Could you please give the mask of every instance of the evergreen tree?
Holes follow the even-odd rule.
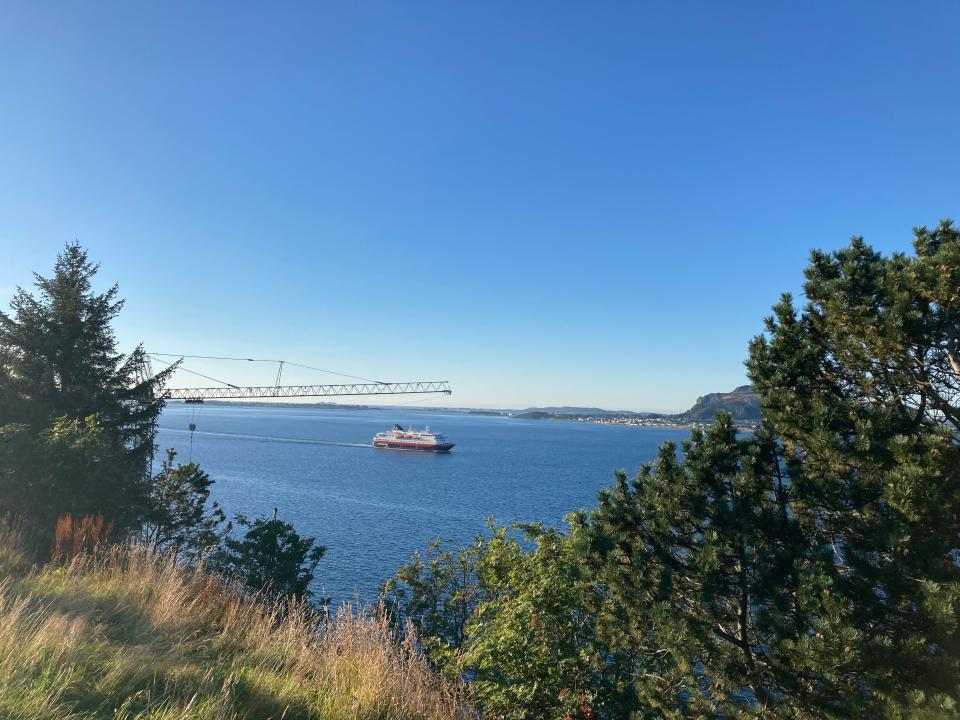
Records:
[[[275,509],[271,518],[262,517],[251,521],[243,515],[236,515],[235,523],[246,530],[242,538],[226,537],[218,551],[211,557],[210,566],[215,570],[227,576],[235,578],[254,591],[263,592],[280,597],[303,598],[312,594],[309,588],[317,566],[326,551],[325,546],[317,546],[315,537],[301,537],[290,523],[280,520]]]
[[[42,538],[51,539],[57,519],[67,513],[77,518],[102,515],[122,533],[137,527],[147,506],[148,482],[131,465],[131,458],[124,452],[118,452],[114,438],[91,417],[83,422],[61,418],[37,435],[27,425],[0,425],[0,509],[20,518]]]
[[[819,563],[819,572],[832,577],[834,597],[847,606],[838,627],[850,636],[850,651],[857,654],[860,680],[869,691],[870,702],[890,716],[958,710],[960,667],[960,357],[960,235],[948,220],[935,229],[916,228],[913,257],[898,254],[886,259],[856,237],[848,248],[832,253],[813,252],[804,287],[807,303],[799,312],[786,295],[767,321],[767,335],[752,342],[749,369],[767,423],[781,441],[790,479],[791,513],[808,546],[830,560]]]
[[[635,657],[632,701],[640,714],[661,716],[862,717],[937,717],[956,714],[960,687],[960,448],[957,401],[960,378],[960,237],[947,221],[934,231],[916,230],[915,256],[882,257],[858,238],[838,253],[813,253],[804,290],[809,302],[798,312],[786,295],[767,322],[767,334],[752,341],[748,368],[762,404],[764,427],[752,437],[739,439],[730,418],[720,415],[706,434],[695,430],[679,458],[673,445],[664,445],[657,460],[630,482],[621,474],[615,487],[601,494],[599,508],[578,517],[576,537],[592,577],[592,599],[600,640]]]
[[[590,603],[597,618],[597,638],[627,659],[631,671],[622,675],[623,704],[647,716],[672,717],[758,714],[769,717],[817,716],[843,707],[852,714],[868,693],[857,677],[857,658],[849,652],[850,630],[837,624],[846,606],[832,595],[832,574],[821,569],[832,558],[806,546],[792,515],[789,490],[776,440],[763,429],[753,437],[740,438],[729,415],[721,414],[706,432],[695,430],[683,444],[681,458],[672,442],[664,444],[655,463],[643,467],[631,482],[621,471],[614,487],[601,493],[598,509],[578,515],[576,537],[591,578]]]
[[[173,367],[150,377],[143,377],[144,351],[140,346],[127,356],[118,353],[111,323],[122,307],[116,285],[99,294],[92,290],[92,280],[100,267],[90,262],[86,252],[76,243],[67,245],[58,257],[51,278],[35,275],[36,297],[19,287],[11,303],[12,314],[0,313],[0,424],[25,423],[37,434],[61,417],[82,423],[92,416],[130,457],[137,471],[145,474],[154,449],[155,422],[163,407],[162,388]]]
[[[169,449],[160,471],[153,479],[149,504],[150,508],[148,517],[142,531],[144,539],[152,548],[162,551],[169,551],[190,562],[196,562],[217,546],[221,539],[225,515],[216,501],[207,506],[213,481],[197,464],[175,465],[176,451]]]
[[[428,649],[455,640],[461,669],[485,706],[504,717],[592,717],[932,718],[957,716],[960,699],[960,233],[945,221],[936,230],[915,229],[914,255],[881,256],[858,238],[836,253],[813,252],[806,274],[806,305],[799,311],[785,295],[750,348],[749,374],[762,403],[763,427],[747,437],[740,434],[729,416],[721,413],[707,431],[695,430],[680,449],[670,442],[631,480],[619,472],[614,486],[600,493],[598,508],[573,516],[572,532],[545,546],[566,560],[556,563],[495,536],[438,563],[415,563],[401,570]],[[574,685],[588,704],[571,709],[552,699],[558,683]],[[459,569],[469,569],[471,582],[460,580]]]

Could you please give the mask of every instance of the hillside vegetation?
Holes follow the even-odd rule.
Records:
[[[97,558],[84,554],[61,566],[30,567],[17,539],[7,531],[0,541],[0,718],[22,720],[89,720],[108,718],[120,720],[363,719],[443,719],[459,717],[457,688],[440,680],[425,664],[410,640],[399,644],[382,620],[346,609],[328,625],[306,604],[295,604],[291,612],[239,595],[217,578],[140,549],[113,549]]]
[[[529,524],[491,530],[459,548],[435,542],[400,569],[386,589],[420,633],[423,646],[438,665],[468,681],[476,701],[490,716],[515,720],[621,720],[626,718],[798,720],[928,720],[960,716],[960,231],[944,220],[936,228],[916,227],[912,253],[883,256],[857,237],[835,252],[814,251],[804,274],[802,305],[785,293],[748,347],[747,370],[752,387],[702,397],[689,413],[705,423],[680,442],[664,442],[655,458],[632,477],[620,470],[592,507],[569,514],[565,529]],[[759,405],[762,421],[746,434],[738,420]]]
[[[77,245],[67,246],[50,279],[37,277],[38,297],[18,290],[10,317],[0,312],[0,510],[14,516],[45,565],[32,566],[15,538],[0,536],[0,720],[442,719],[474,716],[461,701],[462,686],[485,716],[505,720],[623,720],[627,718],[799,720],[914,720],[958,717],[960,703],[960,232],[947,220],[934,229],[915,228],[914,254],[879,254],[858,237],[836,252],[812,252],[800,306],[785,294],[749,345],[747,370],[763,419],[749,434],[725,411],[678,443],[669,441],[631,478],[620,470],[592,507],[573,512],[562,529],[533,523],[490,530],[454,550],[435,540],[383,586],[384,610],[370,615],[345,610],[332,622],[309,603],[311,580],[325,548],[274,514],[229,522],[209,496],[213,479],[193,463],[177,465],[171,452],[155,476],[150,463],[163,380],[133,372],[141,349],[121,360],[109,323],[120,307],[113,290],[97,295],[89,282],[96,270]],[[694,410],[704,413],[756,401],[741,387],[732,394],[701,397]]]

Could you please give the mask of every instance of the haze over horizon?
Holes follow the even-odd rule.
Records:
[[[858,234],[882,252],[910,251],[911,227],[957,213],[957,181],[958,50],[945,36],[960,20],[956,3],[741,4],[683,3],[656,5],[312,3],[134,6],[124,3],[71,5],[10,2],[0,23],[0,308],[37,272],[48,274],[63,243],[77,239],[101,265],[102,287],[117,282],[127,303],[117,325],[121,346],[159,352],[283,359],[382,380],[450,380],[454,396],[422,404],[464,407],[594,406],[610,409],[677,412],[687,409],[698,396],[743,385],[747,344],[782,291],[798,292],[810,249],[836,249]],[[186,367],[239,384],[272,384],[277,366],[190,360]],[[338,382],[338,377],[287,367],[286,382]],[[200,386],[205,381],[185,375],[177,383]]]

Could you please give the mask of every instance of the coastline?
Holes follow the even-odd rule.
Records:
[[[208,400],[203,405],[225,407],[262,407],[336,410],[351,411],[374,409],[387,409],[401,407],[406,411],[477,415],[526,420],[570,422],[682,430],[706,429],[713,420],[686,420],[681,417],[654,413],[591,415],[565,414],[540,411],[496,410],[475,408],[421,407],[378,405],[341,404],[327,402],[311,403],[234,401],[228,400]],[[760,425],[759,419],[742,419],[734,418],[738,431],[746,433],[755,431]],[[184,401],[171,401],[178,404]]]
[[[534,417],[512,416],[517,419],[540,420],[585,423],[604,425],[616,425],[649,428],[658,428],[676,430],[706,429],[711,424],[712,420],[708,422],[695,421],[661,422],[652,421],[648,418],[590,417],[564,417],[560,416],[544,417]],[[759,421],[750,421],[746,423],[734,419],[738,432],[756,432],[759,426]]]

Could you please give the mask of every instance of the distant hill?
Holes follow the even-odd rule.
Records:
[[[677,417],[689,422],[709,422],[718,411],[725,411],[738,420],[760,420],[760,404],[759,399],[752,390],[750,385],[744,385],[726,393],[712,393],[699,397],[691,408]]]
[[[531,407],[510,413],[513,417],[521,419],[540,419],[571,420],[585,417],[616,422],[635,420],[657,424],[705,424],[711,422],[718,411],[726,411],[734,420],[750,424],[760,421],[760,406],[759,399],[753,392],[750,385],[743,385],[730,392],[712,393],[699,397],[691,408],[682,413],[670,414],[647,412],[615,411],[594,407],[561,406]]]
[[[603,416],[607,415],[616,416],[645,416],[654,414],[652,413],[640,413],[629,411],[614,411],[593,407],[561,406],[555,406],[553,407],[530,407],[522,410],[516,411],[516,414],[525,416],[529,415],[550,416]]]

